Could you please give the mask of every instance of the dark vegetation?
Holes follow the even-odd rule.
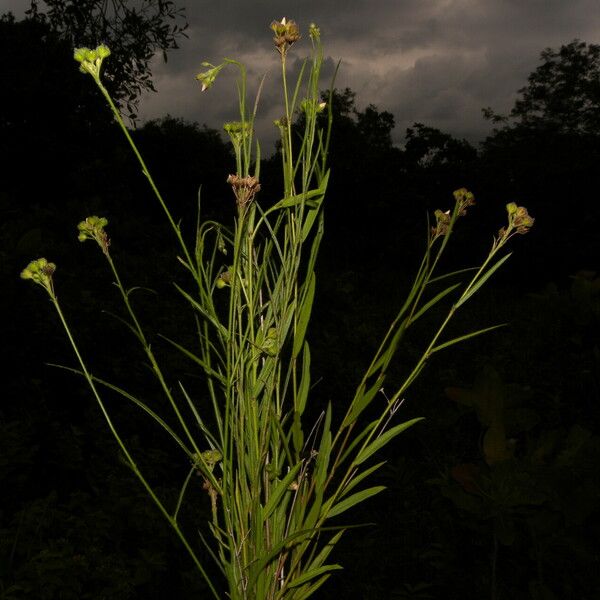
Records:
[[[435,359],[407,396],[401,418],[428,417],[389,449],[383,478],[390,489],[356,513],[355,519],[376,524],[347,534],[337,553],[347,570],[332,579],[319,598],[590,599],[600,596],[599,513],[600,292],[598,224],[600,220],[600,47],[576,41],[545,53],[508,117],[485,111],[497,127],[479,148],[420,123],[407,130],[404,149],[392,146],[393,115],[371,106],[358,111],[351,90],[336,91],[331,156],[332,180],[326,211],[326,235],[319,267],[317,307],[310,335],[314,356],[315,416],[327,400],[342,405],[406,291],[424,246],[426,212],[450,206],[450,192],[463,185],[474,191],[478,204],[458,230],[447,268],[478,263],[504,217],[504,205],[511,200],[525,205],[537,220],[531,233],[514,241],[515,254],[489,287],[458,318],[462,331],[505,321],[508,326]],[[116,447],[80,379],[45,363],[74,364],[61,329],[38,290],[21,284],[17,276],[28,261],[41,255],[58,263],[57,288],[95,373],[122,384],[157,406],[161,399],[130,333],[103,310],[119,314],[118,298],[97,252],[77,242],[75,224],[91,213],[108,217],[115,255],[129,284],[151,287],[157,295],[140,292],[136,301],[149,332],[168,334],[193,344],[193,326],[169,282],[185,276],[177,266],[174,239],[92,84],[74,68],[68,23],[54,20],[34,16],[20,23],[5,15],[0,22],[0,144],[4,179],[0,191],[0,252],[2,316],[0,434],[0,599],[202,598],[204,593],[190,562],[131,473],[119,463]],[[231,153],[218,132],[168,116],[138,128],[135,135],[159,184],[192,239],[200,183],[205,217],[230,218],[234,203],[225,180],[232,167]],[[175,496],[187,469],[143,416],[117,398],[111,405],[141,465],[166,495]],[[436,323],[432,317],[409,337],[392,378],[402,376]],[[174,380],[185,377],[200,399],[204,390],[192,367],[161,348]],[[263,202],[276,200],[278,156],[262,166]],[[208,500],[200,489],[186,516],[192,524],[208,517]],[[144,79],[134,70],[120,97],[132,107]],[[163,50],[173,47],[175,38],[163,39]]]

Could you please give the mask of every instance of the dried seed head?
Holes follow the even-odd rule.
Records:
[[[431,233],[433,238],[435,238],[447,234],[448,232],[451,219],[450,215],[450,211],[443,212],[441,209],[436,209],[434,213],[436,220],[436,225],[431,228]]]
[[[281,21],[272,21],[270,27],[275,34],[273,40],[277,49],[280,54],[285,55],[291,45],[300,39],[299,29],[295,21],[291,20],[287,20],[284,16]]]
[[[252,201],[261,188],[257,178],[252,176],[241,177],[236,174],[232,174],[228,176],[227,181],[231,186],[237,201],[238,207],[240,210],[244,210]]]
[[[475,201],[473,193],[469,191],[465,188],[461,188],[454,191],[453,194],[455,199],[458,204],[459,216],[465,216],[467,208],[474,205]]]
[[[526,234],[533,225],[536,220],[529,215],[527,208],[522,206],[518,206],[514,203],[510,203],[506,206],[509,218],[509,229],[516,229],[516,233],[522,234]]]

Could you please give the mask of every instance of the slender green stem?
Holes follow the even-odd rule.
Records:
[[[55,308],[89,386],[98,404],[110,430],[131,468],[163,515],[173,528],[191,557],[193,561],[207,583],[214,597],[218,599],[220,598],[212,582],[185,536],[174,519],[167,510],[141,472],[116,429],[96,387],[92,376],[88,370],[62,311],[57,298],[53,292],[49,290],[51,300]]]
[[[134,328],[148,358],[164,393],[173,409],[177,418],[194,450],[194,452],[203,466],[203,474],[208,477],[212,485],[220,491],[220,486],[210,470],[205,463],[200,449],[188,426],[186,419],[184,418],[170,389],[166,382],[165,378],[153,351],[145,336],[144,332],[129,299],[129,295],[123,285],[116,267],[109,252],[104,252],[127,310],[132,321]]]
[[[187,264],[192,270],[194,263],[181,233],[180,227],[176,224],[145,163],[123,120],[119,110],[113,101],[111,96],[102,83],[99,77],[94,77],[94,80],[107,101],[113,113],[118,124],[126,138],[136,157],[142,169],[143,173],[147,179],[167,218],[176,235],[186,259]]]

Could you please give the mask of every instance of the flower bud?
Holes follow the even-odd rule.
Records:
[[[111,52],[109,48],[105,45],[99,45],[96,49],[97,54],[100,59],[103,59],[109,56],[110,56]]]
[[[74,51],[74,58],[77,62],[82,63],[85,59],[86,61],[86,53],[89,52],[89,49],[85,47],[81,47],[83,48],[76,48]]]

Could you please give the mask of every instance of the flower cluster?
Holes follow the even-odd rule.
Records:
[[[52,277],[56,269],[56,264],[49,262],[44,258],[39,258],[29,263],[25,269],[21,272],[20,277],[26,280],[31,280],[35,283],[40,285],[46,289],[53,296],[53,286]]]
[[[95,50],[85,47],[74,49],[74,59],[80,63],[80,71],[84,73],[90,73],[95,79],[99,79],[101,66],[104,58],[108,57],[111,53],[110,49],[104,45],[98,45]]]
[[[241,145],[244,136],[249,136],[252,132],[252,128],[250,123],[238,121],[224,123],[223,127],[230,139],[235,148]]]
[[[242,177],[235,174],[228,175],[227,181],[231,186],[237,201],[238,207],[241,211],[245,210],[246,206],[251,203],[255,195],[261,188],[257,178],[252,176]]]
[[[94,239],[101,248],[104,254],[108,254],[108,249],[110,245],[110,240],[104,228],[109,222],[106,218],[94,216],[90,216],[83,221],[79,223],[77,227],[79,232],[78,237],[79,241],[83,242],[89,239]]]
[[[461,188],[454,191],[453,195],[458,206],[458,212],[459,216],[464,216],[468,207],[475,205],[475,201],[473,193],[469,191],[465,188]]]
[[[278,51],[281,55],[285,55],[292,44],[300,39],[299,29],[295,21],[291,20],[287,21],[285,17],[280,21],[273,21],[270,26],[275,35],[273,40]]]
[[[201,91],[205,91],[211,87],[220,71],[222,70],[225,65],[223,64],[216,66],[210,63],[206,62],[202,62],[200,66],[207,67],[211,67],[206,71],[202,72],[196,75],[195,79],[199,81],[202,85]]]
[[[449,230],[451,221],[450,210],[445,212],[440,209],[436,209],[434,213],[436,220],[436,225],[431,228],[431,233],[433,238],[439,237],[447,234]]]
[[[503,244],[515,234],[526,234],[534,224],[535,219],[531,217],[525,207],[519,206],[516,203],[512,202],[506,205],[506,209],[508,214],[508,226],[500,228],[496,242],[499,246]]]
[[[453,195],[455,199],[455,205],[454,214],[449,210],[444,212],[438,208],[434,213],[436,220],[436,225],[431,228],[431,235],[433,240],[448,233],[450,229],[454,218],[466,215],[467,208],[474,205],[475,201],[473,193],[464,188],[453,191]]]
[[[281,130],[279,131],[283,134],[289,128],[289,124],[288,120],[286,116],[283,116],[279,119],[273,120],[273,124]]]
[[[506,207],[509,218],[509,229],[515,229],[517,234],[523,234],[527,233],[534,223],[535,219],[528,214],[527,208],[520,206],[513,202],[510,202]]]
[[[315,23],[311,23],[309,26],[309,37],[314,41],[318,41],[320,38],[320,29]]]
[[[232,273],[232,267],[230,267],[225,271],[221,272],[217,278],[215,284],[218,289],[222,289],[226,287],[231,285]]]
[[[308,115],[318,114],[324,111],[327,105],[327,102],[320,102],[315,99],[306,98],[301,101],[300,106],[300,110]]]

